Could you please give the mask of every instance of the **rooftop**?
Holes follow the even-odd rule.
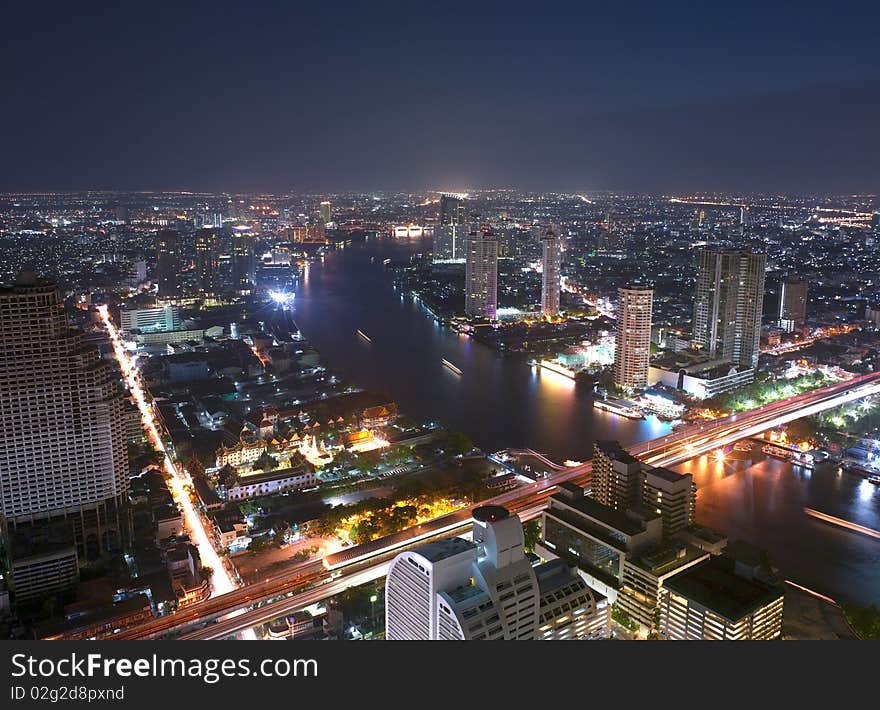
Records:
[[[722,554],[664,581],[664,586],[671,591],[707,608],[732,622],[737,622],[754,611],[782,597],[783,593],[782,587],[773,587],[738,576],[734,571],[734,560]]]
[[[642,522],[624,512],[615,510],[604,505],[589,497],[582,497],[574,499],[555,493],[550,499],[587,516],[605,526],[631,536],[644,532],[645,527]],[[655,514],[646,514],[644,519],[651,519],[659,516]],[[548,513],[552,515],[554,511],[552,504]]]
[[[595,447],[605,455],[610,458],[629,464],[637,463],[640,461],[624,449],[618,441],[613,441],[608,440],[604,441],[599,441],[595,442]]]
[[[431,542],[417,548],[413,551],[426,559],[432,563],[436,563],[440,561],[467,551],[475,549],[475,545],[468,541],[457,537],[453,537]]]

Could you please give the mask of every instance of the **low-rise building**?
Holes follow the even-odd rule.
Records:
[[[782,629],[784,591],[773,575],[758,575],[729,555],[721,555],[710,558],[691,568],[664,581],[660,600],[659,631],[663,637],[673,640],[767,640],[781,638]]]
[[[709,559],[709,553],[677,540],[668,540],[629,558],[624,563],[621,591],[617,599],[618,607],[627,614],[630,619],[638,623],[643,634],[655,627],[657,610],[662,586],[665,580],[699,563]]]
[[[306,489],[315,487],[318,483],[314,467],[302,458],[297,464],[287,468],[250,474],[235,473],[222,486],[227,500],[232,501],[244,500],[253,497],[271,495],[286,491]]]

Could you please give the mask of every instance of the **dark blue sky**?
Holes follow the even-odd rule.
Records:
[[[328,190],[500,186],[563,190],[849,192],[880,191],[880,4],[829,3],[794,9],[795,3],[575,3],[411,2],[64,3],[19,3],[5,10],[0,57],[1,190],[64,189]]]

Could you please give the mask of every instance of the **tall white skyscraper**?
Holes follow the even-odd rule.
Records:
[[[594,597],[581,578],[559,560],[534,567],[524,553],[522,525],[518,517],[499,506],[483,506],[473,511],[473,542],[458,538],[439,540],[400,554],[391,563],[386,580],[386,638],[390,640],[512,640],[582,638],[603,624]]]
[[[650,347],[652,316],[653,289],[636,285],[618,289],[617,329],[615,341],[614,379],[616,386],[628,389],[647,386],[650,357]]]
[[[331,203],[328,201],[322,201],[320,204],[320,214],[321,220],[325,223],[331,222]]]
[[[766,255],[742,250],[718,250],[703,248],[697,254],[696,288],[693,327],[693,342],[714,359],[723,360],[744,368],[756,368],[758,360],[766,262]]]
[[[556,316],[560,311],[561,270],[560,241],[558,235],[551,229],[547,229],[542,238],[542,315],[546,317]]]
[[[497,276],[498,240],[494,233],[486,226],[468,236],[467,245],[465,291],[465,311],[468,316],[488,318],[494,320],[497,316]]]
[[[105,551],[119,549],[128,532],[125,514],[128,486],[128,461],[125,430],[125,397],[118,384],[118,373],[101,359],[97,349],[85,346],[83,332],[69,327],[58,289],[30,273],[21,273],[13,285],[0,288],[0,428],[0,511],[5,532],[11,533],[60,519],[68,521],[80,558],[91,558]]]

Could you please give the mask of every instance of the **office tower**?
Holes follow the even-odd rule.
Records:
[[[440,198],[439,221],[440,225],[466,225],[466,220],[464,202],[464,196],[450,193],[442,193]]]
[[[233,289],[237,295],[253,295],[256,278],[256,274],[255,237],[249,228],[242,228],[236,227],[232,237],[232,273]]]
[[[215,230],[206,228],[198,230],[195,234],[196,272],[199,291],[203,296],[208,297],[216,296],[220,291],[220,269],[219,265],[220,251],[220,243],[219,236]]]
[[[617,329],[615,341],[614,381],[617,386],[626,389],[645,387],[648,382],[648,371],[649,367],[653,289],[636,285],[618,289]]]
[[[327,223],[331,222],[331,203],[328,201],[321,201],[319,210],[320,214],[320,217],[323,223]]]
[[[806,308],[808,289],[808,282],[804,279],[792,275],[782,279],[779,306],[779,326],[788,332],[792,332],[802,327],[806,319]]]
[[[548,229],[542,237],[542,306],[541,311],[543,316],[548,317],[556,316],[559,312],[560,308],[561,277],[560,270],[560,239],[552,229]]]
[[[123,308],[120,312],[120,326],[122,331],[128,333],[135,331],[143,332],[152,331],[164,332],[181,329],[183,325],[182,310],[177,306],[168,304],[155,308],[135,309]]]
[[[76,546],[80,558],[93,559],[101,553],[119,549],[127,534],[128,461],[125,426],[125,397],[118,385],[118,371],[101,359],[97,349],[86,347],[83,332],[69,327],[58,289],[30,273],[21,273],[14,284],[0,289],[0,425],[4,434],[0,440],[0,503],[4,529],[8,534],[34,530],[63,520],[72,529],[70,543]]]
[[[465,289],[465,311],[468,316],[495,319],[497,315],[497,271],[498,241],[493,232],[487,227],[470,234],[467,241],[467,247]]]
[[[438,225],[434,228],[433,251],[433,258],[435,262],[463,258],[465,254],[465,249],[468,231],[464,209],[464,200],[463,196],[443,193],[440,198],[440,209]]]
[[[664,581],[660,596],[658,632],[668,640],[769,640],[781,638],[782,630],[784,592],[775,575],[765,566],[753,567],[727,554],[712,557]]]
[[[766,261],[766,255],[740,250],[719,250],[704,248],[697,252],[696,288],[693,325],[693,343],[705,351],[713,359],[722,360],[743,368],[756,368],[758,359]]]
[[[390,640],[528,640],[538,638],[583,638],[595,628],[598,612],[594,597],[583,581],[565,565],[557,563],[533,568],[524,551],[522,526],[518,517],[498,506],[484,506],[473,510],[473,543],[457,537],[435,541],[400,554],[391,563],[386,580],[386,638]]]
[[[164,229],[158,233],[156,278],[158,286],[158,296],[164,298],[175,298],[178,294],[178,276],[181,267],[179,237],[177,231]]]

